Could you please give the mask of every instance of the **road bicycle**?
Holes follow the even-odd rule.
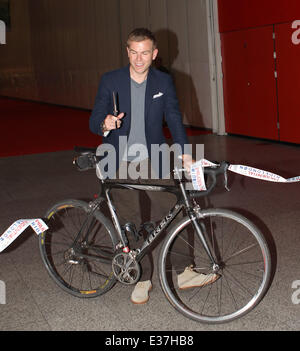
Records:
[[[210,323],[222,323],[231,321],[244,315],[254,308],[262,299],[270,286],[271,264],[270,251],[266,240],[261,232],[251,221],[240,214],[227,209],[217,208],[201,208],[195,199],[200,196],[206,196],[216,187],[218,175],[222,175],[226,178],[228,163],[222,162],[216,166],[204,168],[205,176],[209,185],[206,191],[187,190],[183,178],[179,175],[180,170],[174,169],[174,186],[168,186],[111,182],[101,179],[99,195],[88,203],[80,200],[69,199],[58,203],[47,211],[46,216],[49,229],[39,236],[39,245],[42,259],[49,274],[62,289],[76,297],[89,298],[99,296],[109,291],[116,283],[135,284],[139,279],[141,271],[139,262],[152,247],[153,243],[167,230],[167,234],[161,246],[158,261],[158,272],[161,288],[172,306],[185,316],[199,322]],[[176,197],[176,203],[157,225],[147,223],[142,227],[147,233],[146,238],[137,249],[130,249],[129,242],[130,235],[141,241],[140,232],[130,223],[121,226],[110,192],[114,188],[136,191],[153,191],[173,193]],[[180,263],[188,257],[193,261],[192,270],[202,274],[216,273],[218,278],[214,283],[182,290],[178,287],[177,275],[186,268]],[[78,149],[82,153],[73,161],[80,170],[95,169],[99,160],[95,152],[89,149]],[[173,221],[181,211],[184,215],[182,219]]]

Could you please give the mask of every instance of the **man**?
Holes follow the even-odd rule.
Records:
[[[157,162],[150,164],[151,156],[151,145],[161,145],[165,143],[162,126],[164,117],[172,135],[173,141],[181,147],[183,164],[185,168],[189,169],[193,161],[191,155],[183,153],[184,145],[188,143],[187,136],[184,128],[174,85],[171,76],[155,69],[151,66],[158,53],[156,40],[153,34],[147,28],[137,28],[129,34],[127,42],[127,50],[129,61],[129,66],[104,74],[101,80],[96,98],[95,105],[90,118],[90,128],[92,132],[104,136],[104,142],[112,145],[116,152],[116,163],[120,174],[123,167],[129,167],[134,163],[134,168],[139,167],[146,170],[143,178],[147,177],[150,172],[149,167],[152,167],[157,177],[162,178],[164,174],[161,159]],[[216,275],[210,275],[198,274],[189,267],[178,276],[179,287],[185,288],[202,285],[216,279]],[[148,293],[152,286],[150,278],[146,280],[147,266],[143,265],[144,258],[141,263],[142,267],[142,279],[136,286],[130,298],[133,303],[141,304],[147,302],[149,297]],[[118,194],[114,194],[114,203],[119,207],[117,212],[122,212],[121,207],[133,208],[133,202],[137,203],[135,207],[139,207],[137,200],[133,198],[133,192],[122,197],[126,190],[120,190]],[[113,92],[117,92],[119,109],[120,113],[116,116],[112,115],[113,107]],[[122,148],[120,153],[120,137],[128,137],[127,144],[127,150]],[[135,154],[135,145],[143,145],[145,148],[139,148],[140,152]],[[132,211],[133,220],[142,215],[138,212]]]

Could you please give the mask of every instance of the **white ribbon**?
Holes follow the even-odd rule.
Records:
[[[13,242],[24,230],[30,226],[31,226],[34,231],[39,235],[40,234],[48,229],[48,227],[42,219],[20,219],[16,221],[1,235],[0,240],[0,252],[1,252]]]
[[[21,219],[14,222],[0,237],[0,253],[13,242],[27,227],[31,226],[32,228],[38,235],[45,231],[49,229],[48,227],[42,219],[38,218],[39,219]],[[285,183],[289,183],[300,182],[300,176],[293,177],[287,179],[283,177],[273,173],[255,168],[243,165],[229,165],[228,170],[245,176],[267,181]],[[191,169],[191,175],[193,187],[195,190],[204,191],[206,190],[203,168],[206,167],[216,167],[217,165],[205,159],[202,159],[192,164]]]
[[[300,181],[300,176],[289,178],[286,179],[279,175],[263,170],[258,169],[253,167],[242,165],[229,165],[228,170],[245,176],[267,181],[285,183],[292,183]],[[204,179],[203,168],[206,167],[213,167],[218,165],[204,159],[202,159],[192,164],[191,169],[191,175],[192,179],[193,187],[196,190],[202,191],[206,190],[206,187]]]
[[[300,176],[290,178],[286,179],[279,175],[266,171],[251,167],[242,165],[230,165],[228,169],[233,172],[246,176],[250,177],[267,181],[275,182],[288,183],[299,182],[300,180]]]

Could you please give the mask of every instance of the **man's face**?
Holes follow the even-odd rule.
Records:
[[[128,55],[131,68],[133,72],[132,73],[139,75],[143,75],[147,73],[151,65],[153,60],[157,57],[158,50],[153,48],[153,44],[150,38],[139,42],[133,41],[129,41],[129,47],[127,47]]]

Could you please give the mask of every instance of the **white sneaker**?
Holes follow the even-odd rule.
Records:
[[[136,284],[131,296],[131,301],[135,304],[142,304],[146,303],[149,299],[149,292],[152,288],[152,285],[150,280],[146,280],[148,281],[143,281],[139,282]]]
[[[206,274],[198,273],[193,270],[193,266],[190,266],[185,268],[184,272],[178,275],[177,280],[178,278],[178,285],[179,289],[185,289],[204,286],[208,284],[211,284],[216,281],[219,277],[219,275],[214,273]]]

